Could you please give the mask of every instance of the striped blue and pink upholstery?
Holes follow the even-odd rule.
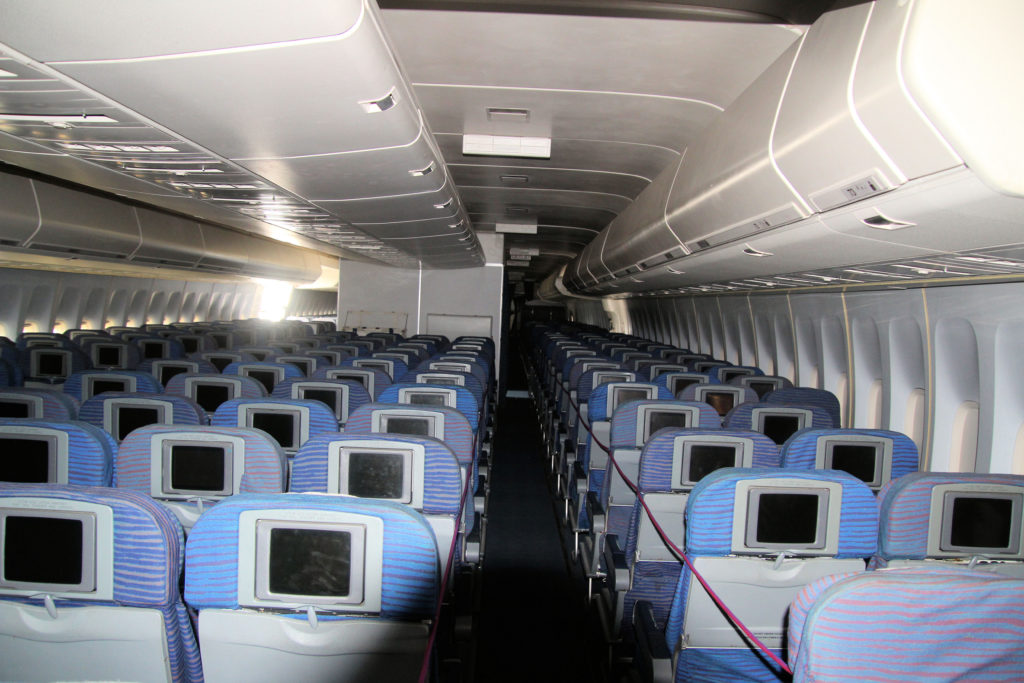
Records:
[[[789,627],[789,659],[794,682],[815,681],[834,683],[872,681],[1020,681],[1024,672],[1024,580],[961,568],[944,567],[889,570],[826,578],[805,587],[791,605]]]
[[[216,367],[206,359],[198,358],[186,359],[183,357],[164,359],[151,359],[140,362],[136,369],[141,372],[147,372],[159,378],[158,372],[154,372],[154,364],[165,361],[171,364],[178,364],[191,363],[195,364],[194,373],[219,373]]]
[[[113,601],[55,599],[58,609],[86,609],[95,605],[149,608],[160,612],[165,633],[170,674],[175,683],[200,683],[203,679],[199,652],[188,614],[179,594],[179,582],[183,563],[184,545],[181,527],[171,513],[148,497],[134,492],[102,487],[89,487],[0,483],[0,509],[9,498],[44,498],[87,502],[108,507],[113,514]],[[78,669],[78,663],[69,660],[67,679],[94,680],[105,676]],[[4,595],[1,599],[35,605],[42,604],[41,596],[21,597]],[[61,638],[73,638],[73,634],[64,634]]]
[[[778,464],[778,449],[770,439],[759,432],[740,430],[712,429],[671,429],[661,430],[649,440],[642,451],[637,485],[641,494],[673,492],[672,473],[676,439],[699,439],[704,436],[722,437],[727,436],[748,439],[752,442],[752,466],[759,468],[775,468]],[[632,565],[633,584],[625,599],[623,617],[623,633],[628,635],[633,612],[632,607],[637,600],[645,600],[651,603],[656,621],[662,625],[668,617],[674,590],[683,565],[677,562],[634,560],[641,522],[646,513],[638,500],[632,507],[624,532],[620,527],[621,521],[616,517],[614,531],[610,529],[609,533],[625,534],[624,545],[626,561]],[[672,537],[679,537],[680,529],[665,529]],[[677,491],[681,497],[687,494]],[[609,525],[614,524],[610,517]]]
[[[740,399],[735,405],[739,405],[750,402],[757,402],[758,398],[756,392],[748,387],[739,387],[729,384],[719,384],[710,383],[706,384],[696,384],[690,385],[683,389],[678,399],[690,401],[696,400],[696,394],[698,387],[702,387],[706,391],[713,391],[717,388],[724,390],[731,390],[739,388],[741,393]]]
[[[2,418],[0,422],[0,433],[16,433],[23,428],[31,428],[36,431],[42,430],[48,432],[66,434],[68,443],[68,484],[83,486],[110,486],[112,479],[112,468],[118,449],[117,444],[109,434],[100,428],[82,421],[54,421],[11,418]],[[6,453],[3,457],[15,457]]]
[[[308,438],[312,438],[321,434],[338,431],[338,422],[333,411],[326,405],[320,401],[300,399],[279,399],[270,397],[255,399],[232,399],[221,404],[211,418],[211,424],[215,426],[228,427],[244,427],[244,418],[240,420],[239,411],[248,405],[271,406],[278,406],[282,408],[297,407],[305,408],[309,414],[309,421]]]
[[[135,378],[135,391],[145,393],[163,393],[164,389],[158,380],[150,373],[127,370],[85,370],[71,374],[62,386],[63,391],[80,402],[84,400],[85,378],[92,377],[115,380],[126,378]]]
[[[723,381],[722,374],[724,370],[747,370],[746,376],[759,376],[765,374],[762,370],[755,366],[736,366],[728,365],[711,368],[708,373],[710,375],[712,383],[719,383],[728,384],[729,382]]]
[[[474,463],[474,437],[469,422],[463,414],[452,408],[429,406],[414,406],[406,404],[382,403],[370,403],[360,407],[352,413],[346,426],[345,434],[373,434],[373,416],[375,412],[397,409],[402,411],[422,409],[432,412],[441,412],[444,416],[444,442],[453,452],[461,465],[468,465]]]
[[[81,420],[103,429],[104,425],[104,403],[114,399],[143,399],[159,401],[168,405],[171,410],[172,424],[199,425],[206,424],[207,420],[205,411],[192,400],[186,397],[170,394],[157,394],[122,392],[106,392],[87,399],[81,406],[79,414]]]
[[[154,436],[167,433],[184,433],[211,434],[242,438],[245,447],[244,462],[244,472],[239,483],[239,493],[275,493],[283,491],[286,483],[286,459],[279,446],[264,432],[255,429],[213,426],[167,425],[150,425],[131,432],[121,444],[116,457],[113,485],[118,488],[130,489],[149,495],[151,490],[152,442]]]
[[[642,406],[679,406],[695,408],[699,411],[699,422],[690,428],[719,430],[721,423],[718,414],[707,403],[690,401],[679,401],[668,399],[656,399],[630,402],[618,408],[611,419],[611,426],[610,447],[615,448],[641,448],[645,444],[637,442],[637,425],[638,415]]]
[[[350,415],[358,407],[372,401],[363,384],[355,380],[346,380],[340,379],[334,380],[322,379],[297,378],[295,379],[288,379],[276,385],[271,395],[273,398],[286,399],[292,398],[292,388],[294,384],[313,381],[344,385],[349,388],[347,394],[348,405],[346,414]]]
[[[785,408],[799,408],[811,411],[811,424],[808,428],[819,429],[830,429],[836,426],[833,422],[831,415],[820,407],[812,405],[799,405],[790,403],[783,405],[777,403],[757,402],[744,402],[734,407],[724,418],[723,424],[726,428],[735,429],[757,429],[753,417],[753,410],[758,409]]]
[[[342,444],[358,441],[362,442],[370,438],[380,443],[381,447],[405,444],[418,444],[423,446],[425,456],[423,490],[423,506],[420,511],[426,514],[459,515],[462,481],[459,464],[450,448],[439,440],[427,437],[388,434],[358,435],[347,433],[332,433],[321,435],[309,441],[298,450],[293,463],[289,492],[328,493],[328,465],[330,449],[333,444]]]
[[[883,568],[892,560],[925,560],[928,555],[928,540],[932,491],[937,486],[947,484],[988,484],[1018,487],[1024,493],[1024,476],[1007,474],[913,472],[890,482],[879,491],[878,500],[880,511],[878,555],[872,560],[872,567]],[[965,559],[970,556],[965,553]]]
[[[393,383],[389,375],[381,370],[370,368],[359,368],[355,367],[350,364],[343,363],[342,365],[334,366],[320,366],[314,374],[312,379],[325,379],[331,376],[332,371],[344,371],[357,370],[363,373],[372,373],[373,381],[373,395],[370,397],[372,402],[384,389]]]
[[[186,389],[186,380],[194,378],[218,378],[223,376],[219,373],[187,373],[176,375],[170,379],[164,393],[184,396],[188,396]],[[261,383],[249,377],[237,376],[232,378],[239,380],[241,388],[241,394],[239,398],[259,398],[267,395],[265,389]]]
[[[426,387],[433,387],[439,389],[449,389],[455,391],[456,399],[456,409],[466,417],[474,433],[478,431],[480,420],[480,407],[475,397],[467,388],[453,385],[435,385],[400,382],[393,384],[382,392],[378,399],[380,403],[400,403],[399,397],[402,389],[418,389]]]
[[[892,444],[891,479],[895,479],[919,470],[919,456],[916,444],[907,436],[900,432],[877,429],[821,429],[813,428],[798,431],[780,448],[782,467],[798,469],[815,469],[818,440],[830,437],[863,436],[889,440]]]
[[[831,558],[852,560],[859,566],[876,551],[878,516],[874,494],[862,481],[844,472],[832,470],[783,470],[772,468],[727,468],[711,473],[697,484],[690,495],[686,512],[687,523],[685,551],[690,560],[697,561],[702,557],[728,558],[732,556],[733,527],[737,485],[742,481],[784,478],[791,480],[804,480],[811,484],[818,482],[839,483],[842,488],[837,551]],[[717,680],[779,681],[782,671],[751,645],[750,649],[682,647],[676,657],[676,681]],[[689,592],[702,590],[689,568],[684,567],[680,575],[665,630],[666,643],[673,651],[679,646],[684,632]],[[753,575],[735,574],[728,582],[760,585]],[[770,560],[765,560],[765,570],[755,570],[747,566],[744,571],[767,571]],[[780,658],[785,659],[784,650],[773,650]],[[790,563],[799,562],[798,556],[789,558]],[[717,577],[708,576],[713,585]],[[735,561],[747,561],[738,556]],[[807,558],[813,562],[819,558]]]
[[[42,403],[42,415],[33,416],[40,419],[64,421],[78,419],[79,401],[57,389],[28,388],[24,387],[8,387],[0,390],[0,402],[8,397],[15,399],[26,397],[38,397]]]
[[[383,521],[383,576],[379,617],[400,620],[432,620],[439,589],[439,561],[433,533],[421,515],[407,506],[384,501],[301,493],[275,495],[257,494],[239,495],[226,499],[203,515],[193,528],[186,549],[185,599],[189,606],[200,611],[207,609],[239,609],[238,529],[240,513],[251,510],[309,510],[311,520],[315,520],[319,511],[337,511],[377,518]],[[365,618],[363,614],[323,614],[318,617],[324,621]],[[307,619],[306,611],[278,613],[281,618]]]
[[[302,378],[304,377],[303,373],[297,366],[286,363],[281,363],[265,361],[252,363],[235,362],[231,363],[225,367],[221,374],[228,375],[238,375],[243,376],[243,370],[278,369],[283,370],[283,379]]]
[[[772,391],[764,396],[763,401],[775,404],[785,404],[797,406],[817,406],[829,413],[833,421],[833,426],[838,427],[842,425],[841,407],[838,398],[831,392],[827,390],[807,387],[791,387]]]

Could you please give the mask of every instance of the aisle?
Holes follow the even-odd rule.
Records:
[[[541,441],[532,400],[504,398],[499,409],[488,525],[487,552],[483,565],[481,609],[477,629],[478,640],[476,681],[483,683],[506,681],[592,681],[591,662],[583,656],[587,620],[580,585],[570,577],[546,480]],[[511,367],[510,389],[519,388],[520,367]],[[519,364],[518,355],[513,351],[510,366]]]

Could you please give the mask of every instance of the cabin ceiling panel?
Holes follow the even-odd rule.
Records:
[[[802,30],[776,25],[703,22],[672,22],[623,18],[463,12],[384,10],[385,23],[412,83],[652,94],[703,101],[722,108],[729,103],[799,36]]]
[[[537,187],[547,190],[559,190],[598,193],[625,197],[631,200],[648,185],[648,181],[639,176],[574,169],[517,167],[511,159],[508,166],[474,165],[470,163],[448,163],[454,182],[462,188],[499,189],[519,190]]]
[[[506,212],[506,207],[537,207],[537,212],[529,214],[540,216],[552,212],[559,212],[563,209],[581,209],[615,215],[629,205],[631,199],[625,196],[598,192],[539,188],[493,188],[469,186],[459,188],[464,201],[476,207],[484,206],[484,212],[495,214]]]

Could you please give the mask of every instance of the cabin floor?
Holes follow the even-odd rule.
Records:
[[[541,436],[532,399],[507,397],[507,391],[498,404],[485,553],[480,581],[479,609],[475,628],[476,658],[470,679],[479,683],[537,681],[597,681],[605,679],[597,634],[592,632],[594,622],[589,616],[583,575],[567,555],[561,516],[550,490]],[[508,391],[526,393],[527,383],[518,347],[510,349]]]

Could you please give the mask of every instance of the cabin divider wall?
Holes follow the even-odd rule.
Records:
[[[20,269],[0,269],[0,335],[14,339],[20,332],[61,331],[78,328],[100,329],[112,326],[138,326],[148,323],[236,319],[255,316],[258,309],[260,286],[255,283],[175,280]]]
[[[643,297],[607,303],[626,307],[628,323],[617,322],[613,329],[672,344],[790,378],[795,384],[828,389],[840,397],[844,426],[885,428],[905,432],[915,440],[922,453],[923,470],[1024,473],[1024,283],[997,283],[863,291]]]

